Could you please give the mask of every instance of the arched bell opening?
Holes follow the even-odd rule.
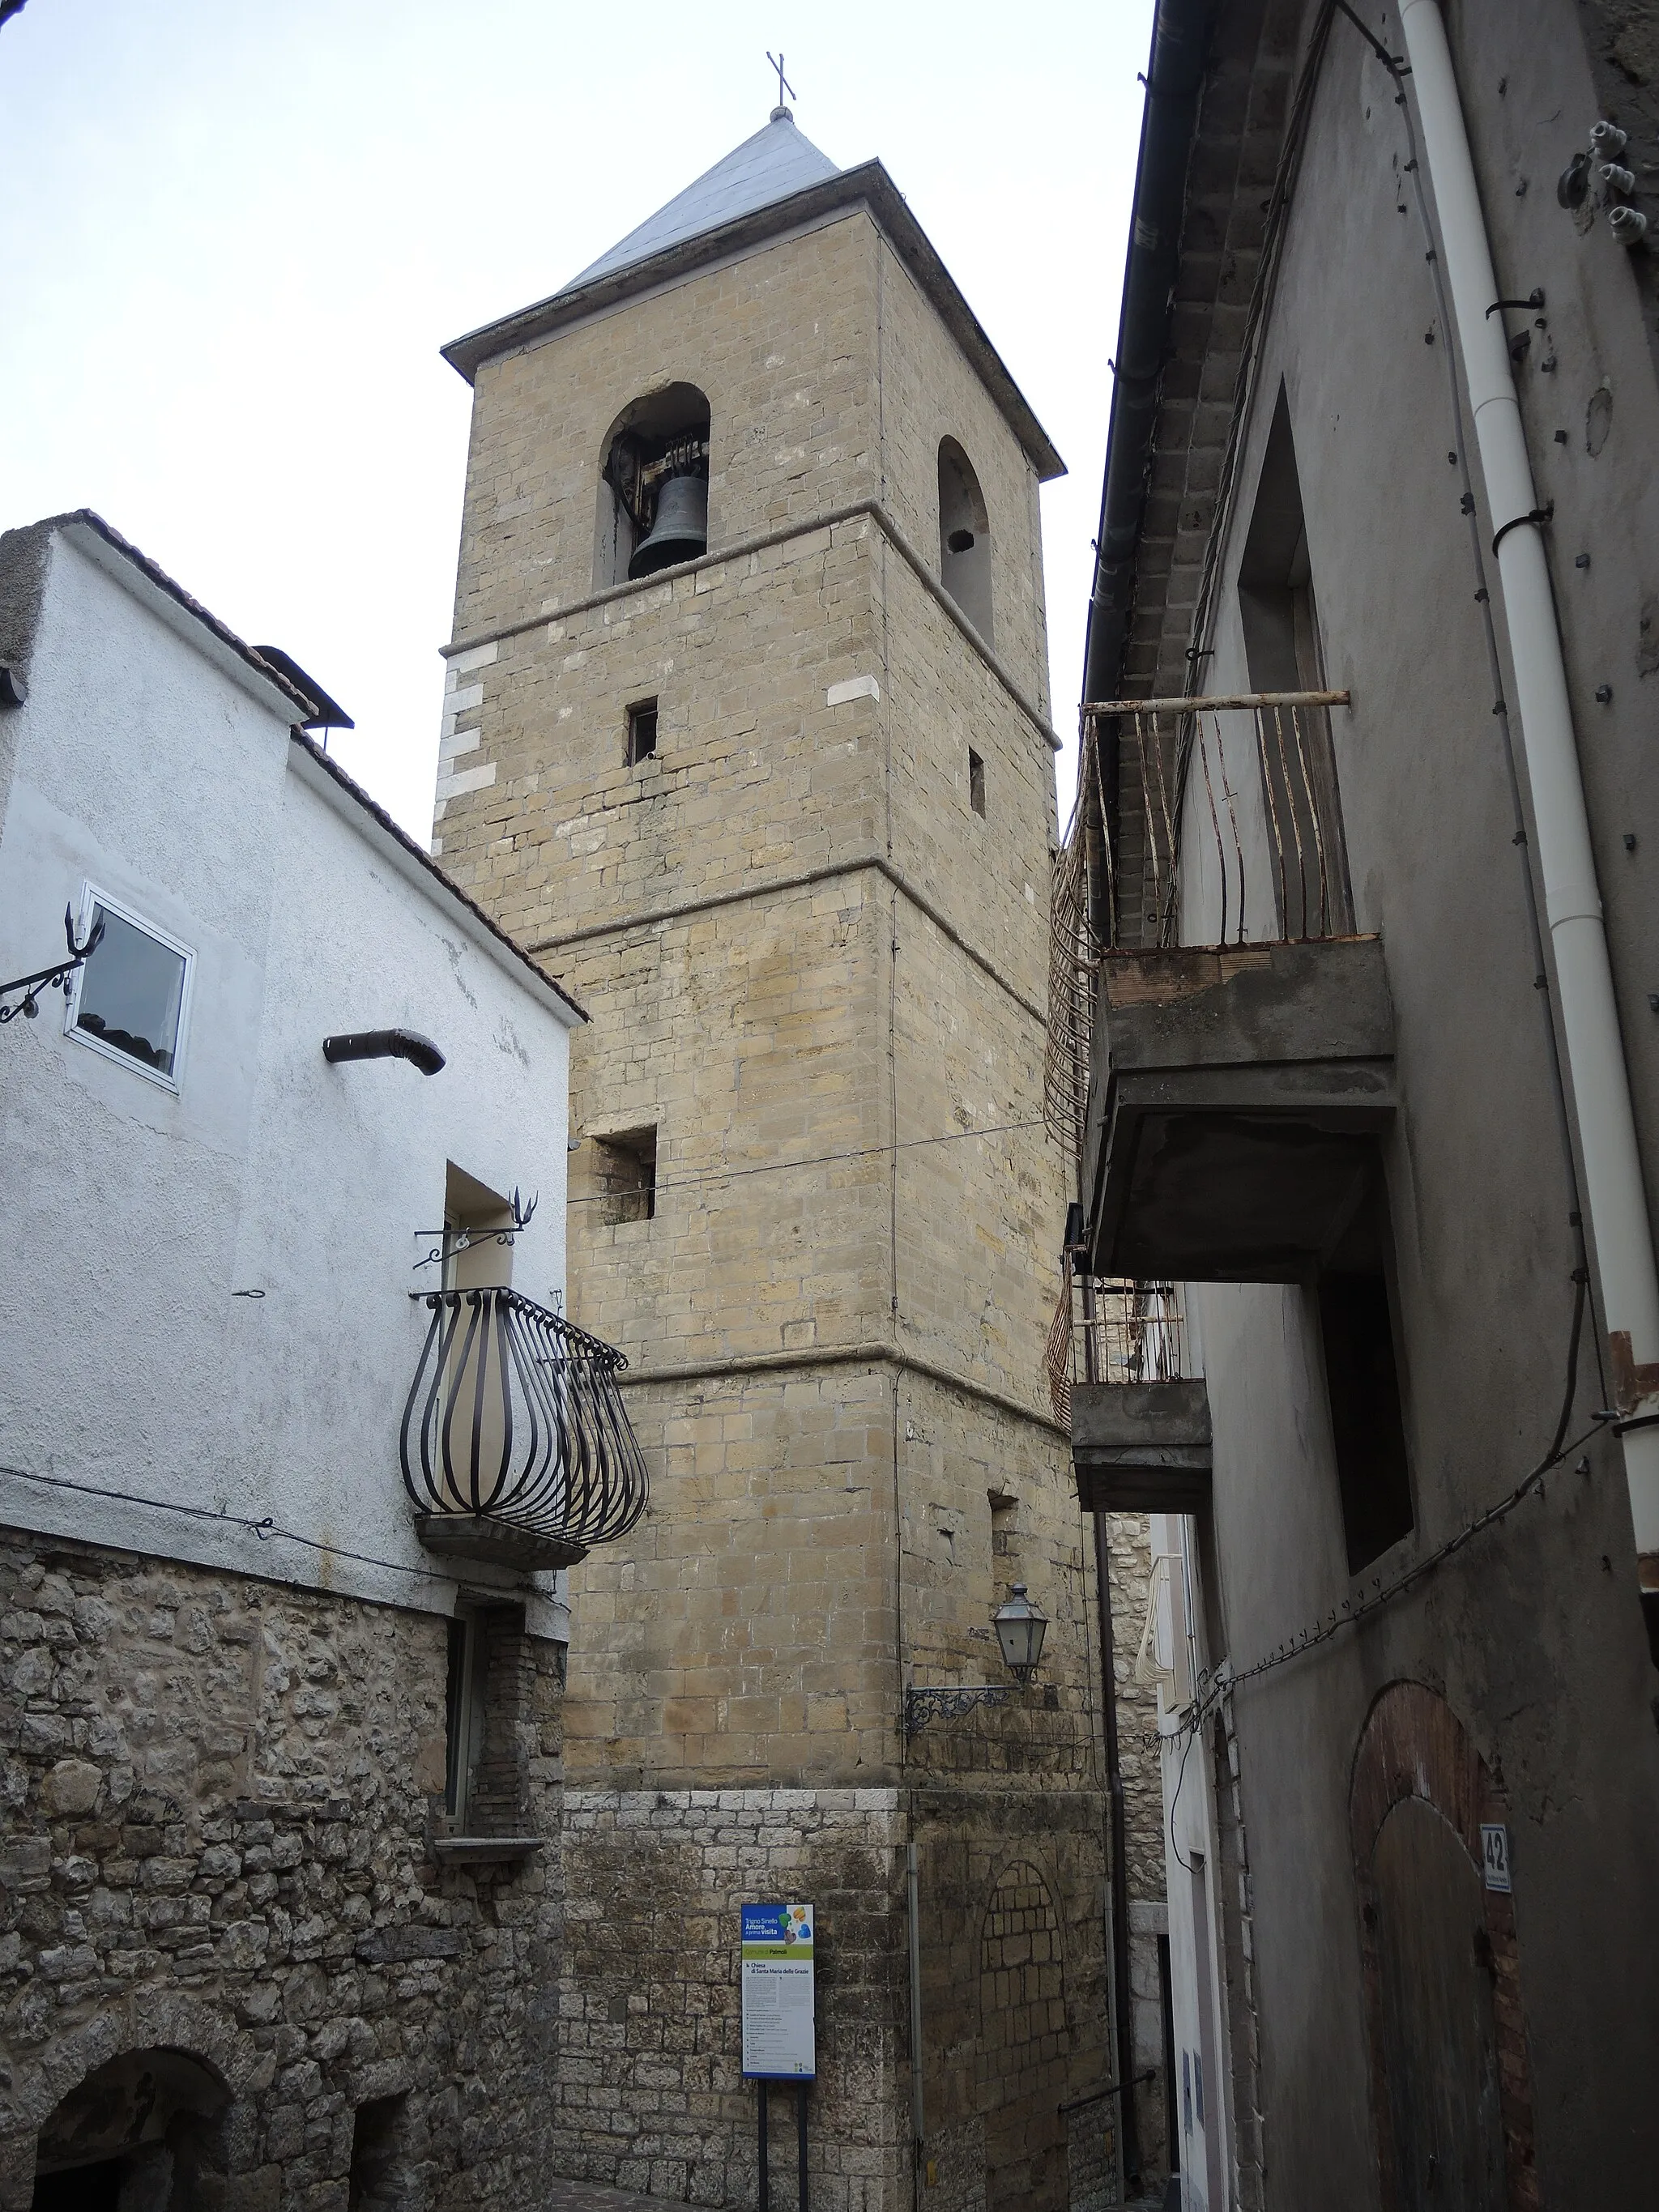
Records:
[[[594,577],[595,589],[644,578],[707,550],[710,407],[707,397],[694,385],[676,382],[629,404],[607,432],[601,455]]]
[[[223,2127],[232,2093],[216,2069],[188,2051],[155,2046],[121,2054],[88,2075],[50,2112],[37,2137],[33,2212],[187,2212],[214,2199],[226,2172]]]
[[[941,441],[938,456],[940,580],[946,591],[988,646],[993,642],[992,551],[988,511],[975,472],[958,441],[948,436]]]

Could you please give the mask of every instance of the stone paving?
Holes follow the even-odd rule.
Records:
[[[543,2202],[544,2212],[664,2212],[665,2204],[671,2201],[661,2197],[643,2196],[583,2181],[556,2179],[547,2181]]]

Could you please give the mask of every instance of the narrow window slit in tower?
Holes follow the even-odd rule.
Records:
[[[969,753],[969,777],[970,805],[974,812],[982,817],[986,815],[985,773],[982,757],[970,747]]]
[[[631,768],[655,756],[658,734],[658,701],[653,697],[630,704],[627,708],[626,763]]]
[[[657,1171],[657,1133],[655,1126],[617,1133],[596,1142],[596,1163],[606,1202],[603,1210],[606,1222],[612,1224],[654,1219]]]

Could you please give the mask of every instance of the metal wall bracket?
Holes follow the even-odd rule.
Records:
[[[903,1731],[907,1740],[917,1736],[934,1718],[960,1717],[981,1705],[1000,1705],[1008,1703],[1013,1692],[1012,1685],[982,1685],[951,1687],[909,1687],[904,1692]]]

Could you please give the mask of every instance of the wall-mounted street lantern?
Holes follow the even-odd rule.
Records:
[[[1003,1660],[1020,1686],[1029,1685],[1040,1662],[1048,1623],[1047,1616],[1029,1599],[1025,1584],[1014,1584],[1008,1600],[992,1615]],[[902,1726],[907,1739],[915,1737],[935,1718],[960,1717],[979,1706],[1006,1705],[1013,1692],[1008,1684],[906,1688]]]
[[[1030,1682],[1040,1662],[1048,1624],[1047,1617],[1029,1599],[1025,1584],[1013,1584],[1010,1598],[993,1616],[1004,1662],[1022,1684]]]

